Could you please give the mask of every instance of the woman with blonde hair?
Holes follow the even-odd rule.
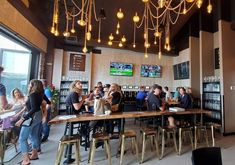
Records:
[[[40,134],[40,127],[42,120],[42,114],[41,107],[43,100],[44,91],[42,82],[39,80],[34,79],[30,81],[28,88],[29,94],[28,99],[26,102],[27,111],[23,116],[16,124],[16,126],[22,126],[20,133],[19,139],[20,149],[23,156],[23,161],[19,164],[24,165],[28,165],[30,164],[30,160],[34,160],[38,159],[38,155],[37,150],[39,149],[40,145],[39,132]],[[29,148],[28,141],[29,137],[32,144],[32,154],[29,158]]]
[[[82,96],[82,83],[78,80],[76,80],[72,82],[70,86],[70,92],[66,99],[66,105],[71,107],[70,108],[72,109],[73,113],[77,114],[79,113],[82,106],[86,98],[85,96]]]

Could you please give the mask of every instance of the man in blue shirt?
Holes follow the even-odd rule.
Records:
[[[140,88],[140,92],[139,90],[136,96],[136,103],[137,109],[142,109],[142,107],[146,97],[147,97],[147,93],[145,91],[145,86],[141,86]]]
[[[50,104],[47,103],[47,118],[45,122],[43,123],[42,124],[42,136],[43,136],[41,140],[41,142],[43,142],[47,141],[48,137],[49,137],[50,129],[50,125],[48,123],[49,119],[50,121],[51,112],[51,108]],[[44,96],[46,96],[47,97],[50,102],[53,96],[53,93],[51,91],[47,86],[47,83],[45,79],[40,80],[42,81],[44,88]]]

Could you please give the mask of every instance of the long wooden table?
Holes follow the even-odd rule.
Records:
[[[49,121],[49,124],[58,124],[70,122],[78,122],[89,121],[102,120],[121,119],[131,118],[148,117],[164,116],[177,115],[198,115],[209,114],[212,112],[210,111],[209,111],[201,109],[189,109],[185,111],[176,112],[166,111],[152,112],[154,111],[141,111],[143,112],[138,111],[128,112],[119,112],[113,113],[109,115],[99,115],[89,114],[71,115],[59,115]]]
[[[212,112],[201,109],[189,109],[186,111],[175,112],[165,111],[161,111],[157,112],[155,111],[145,111],[139,112],[141,111],[123,112],[119,112],[113,113],[109,115],[98,115],[83,113],[85,114],[73,115],[59,115],[49,121],[49,124],[55,124],[70,123],[69,126],[69,135],[73,135],[73,127],[71,123],[76,122],[92,121],[101,120],[121,119],[121,130],[123,133],[124,129],[124,119],[131,118],[150,117],[154,117],[161,116],[162,118],[162,127],[164,124],[164,116],[177,115],[195,115],[195,119],[196,119],[196,115],[201,115],[201,124],[203,120],[203,114],[208,114]],[[67,158],[64,163],[71,163],[74,161],[71,157],[72,149],[71,145],[69,145],[67,154]]]

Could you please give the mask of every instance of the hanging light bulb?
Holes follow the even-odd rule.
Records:
[[[100,38],[96,41],[99,43],[101,43],[101,39]]]
[[[119,30],[117,28],[116,32],[117,36],[119,34]]]
[[[84,46],[82,50],[84,52],[82,53],[87,53],[88,50],[86,46]]]
[[[64,37],[69,37],[70,35],[71,34],[67,31],[64,31],[63,34]]]
[[[183,14],[186,14],[187,12],[186,5],[186,1],[184,1],[184,5]]]
[[[146,3],[150,0],[142,0],[142,2]]]
[[[154,44],[155,45],[157,45],[157,42],[155,37]]]
[[[72,28],[71,31],[71,33],[75,33],[76,32],[75,29]]]
[[[112,45],[112,41],[108,41],[108,45],[111,46]]]
[[[144,46],[145,48],[149,48],[150,47],[150,43],[146,42],[145,41]]]
[[[113,41],[112,40],[114,39],[114,35],[113,37],[112,32],[109,37],[109,40]]]
[[[122,41],[121,43],[120,41],[118,46],[120,47],[123,47]]]
[[[133,15],[133,22],[137,23],[137,21],[138,23],[140,19],[138,15],[137,16],[137,12],[136,12],[134,17]]]
[[[185,0],[189,3],[195,2],[194,1],[194,0]]]
[[[155,31],[154,35],[155,37],[159,37],[160,36],[160,32],[158,30],[156,31]]]
[[[203,1],[204,0],[197,0],[196,4],[198,8],[201,8]]]
[[[158,2],[159,8],[163,8],[165,4],[165,0],[158,0]]]
[[[210,14],[212,11],[212,5],[210,1],[210,0],[209,1],[209,3],[207,7],[207,12]]]
[[[159,50],[158,55],[159,61],[161,59],[162,55],[162,54]]]
[[[77,23],[81,26],[85,26],[86,25],[86,21],[85,21],[81,19],[82,20],[78,20]]]
[[[144,57],[147,58],[148,58],[148,56],[147,52],[145,52]]]
[[[118,19],[122,19],[124,17],[124,13],[122,12],[121,7],[117,13],[117,17]]]
[[[54,34],[55,36],[59,36],[59,31],[57,30],[55,30]]]
[[[171,46],[168,44],[166,48],[167,51],[171,51]]]
[[[146,39],[147,35],[148,34],[144,33],[144,39]]]
[[[91,38],[91,32],[87,32],[86,35],[86,39],[89,41]]]
[[[117,24],[117,29],[121,28],[120,27],[119,21]]]
[[[123,36],[121,39],[122,42],[126,42],[126,39],[124,35]]]
[[[88,27],[88,31],[92,31],[92,26],[91,23]]]
[[[133,48],[136,48],[136,44],[133,44]]]
[[[56,27],[52,26],[50,31],[53,35],[55,32],[55,28]]]

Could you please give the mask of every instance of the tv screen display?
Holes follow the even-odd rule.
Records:
[[[111,62],[110,65],[110,75],[117,76],[133,76],[133,64],[127,63]]]
[[[158,65],[141,65],[141,76],[144,77],[159,78],[161,77],[162,69],[162,67]]]

